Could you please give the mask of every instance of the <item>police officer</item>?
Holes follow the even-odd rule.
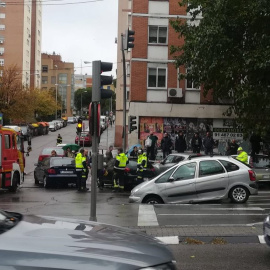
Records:
[[[57,145],[62,143],[62,137],[59,133],[58,135],[57,140]]]
[[[145,172],[147,168],[147,158],[146,153],[143,153],[143,150],[140,149],[138,152],[137,167],[137,183],[139,184],[143,182],[143,177],[144,179]]]
[[[88,188],[86,188],[86,181],[88,176],[88,172],[87,157],[88,151],[86,150],[84,150],[82,157],[82,162],[83,168],[82,172],[81,185],[81,191],[86,191],[90,189]]]
[[[84,167],[83,162],[86,163],[85,160],[84,153],[84,149],[80,149],[79,153],[77,154],[75,158],[75,162],[77,177],[77,187],[78,191],[82,191],[83,189],[82,180]],[[86,178],[86,177],[87,176],[83,177]]]
[[[244,151],[242,147],[240,147],[237,149],[238,155],[236,158],[238,160],[246,164],[248,164],[248,154]]]
[[[123,191],[124,189],[124,178],[125,168],[126,166],[129,162],[127,156],[123,153],[123,149],[121,148],[118,149],[118,154],[116,157],[115,163],[114,166],[114,191]]]

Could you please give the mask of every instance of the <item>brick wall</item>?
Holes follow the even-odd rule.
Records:
[[[146,101],[147,81],[147,63],[145,62],[137,62],[133,61],[132,63],[131,82],[130,97],[130,101]]]
[[[135,13],[142,13],[147,14],[148,12],[148,1],[146,0],[133,0],[132,12]]]

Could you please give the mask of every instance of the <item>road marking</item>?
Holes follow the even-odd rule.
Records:
[[[266,244],[265,240],[263,235],[258,235],[259,241],[261,244]]]
[[[139,208],[138,219],[138,226],[159,226],[157,219],[157,218],[156,214],[154,210],[154,206],[152,205],[148,205],[140,204]]]
[[[158,214],[158,216],[198,216],[196,215],[203,216],[225,216],[223,215],[230,216],[235,216],[233,215],[238,216],[264,216],[266,215],[262,213],[260,214],[245,214],[245,213],[227,214],[222,213],[220,214],[212,214],[214,213],[204,214],[199,213],[197,214]]]
[[[163,237],[154,237],[157,239],[166,244],[179,244],[179,237],[177,236],[165,236]]]
[[[200,211],[203,210],[203,211],[208,210],[225,210],[240,211],[264,211],[264,209],[259,207],[252,207],[254,208],[250,207],[252,208],[206,208],[200,209]]]

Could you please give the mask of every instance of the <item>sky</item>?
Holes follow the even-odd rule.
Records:
[[[118,0],[43,0],[42,3],[42,53],[52,54],[54,52],[61,55],[63,62],[74,62],[75,74],[92,74],[92,64],[84,64],[85,61],[91,62],[96,60],[100,60],[106,62],[113,62],[113,70],[112,75],[116,78],[117,46],[115,39],[117,36],[118,10]]]

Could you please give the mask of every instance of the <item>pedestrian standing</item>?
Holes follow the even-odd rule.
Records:
[[[206,136],[203,141],[204,151],[205,149],[205,155],[208,155],[213,156],[214,141],[210,133],[211,132],[207,132]]]
[[[113,159],[112,150],[113,150],[113,146],[111,145],[110,145],[108,150],[106,151],[105,156],[105,160],[106,164],[109,160]]]
[[[138,184],[142,183],[145,175],[145,173],[147,169],[147,158],[146,153],[143,153],[143,150],[140,149],[138,152],[137,167],[137,184]]]
[[[179,134],[177,134],[175,141],[175,150],[179,153],[183,153],[187,148],[186,139],[182,131],[180,131]]]
[[[251,150],[251,156],[253,160],[253,162],[257,163],[258,162],[257,159],[256,154],[259,154],[261,147],[260,143],[261,141],[261,137],[259,135],[252,133],[251,138],[250,136]]]
[[[232,139],[232,141],[228,143],[228,145],[226,155],[235,155],[237,154],[237,150],[239,146],[236,142],[235,139]]]
[[[164,134],[164,136],[161,141],[161,148],[163,152],[163,159],[168,155],[171,153],[172,142],[166,131]]]
[[[59,133],[58,135],[57,140],[57,144],[56,142],[57,145],[62,143],[62,137]]]
[[[151,144],[148,146],[147,147],[147,158],[150,160],[155,160],[156,154],[155,155],[156,151],[156,150],[158,138],[156,135],[155,136],[151,130],[150,134],[147,139],[149,138],[151,140]]]
[[[82,177],[84,165],[83,164],[84,149],[80,149],[79,153],[77,154],[75,158],[75,162],[77,177],[77,187],[78,191],[81,191],[82,189]]]
[[[123,149],[121,148],[118,149],[118,154],[116,157],[116,158],[114,166],[114,190],[112,190],[116,192],[119,191],[123,191],[124,189],[124,178],[125,168],[128,163],[128,159],[124,152],[123,154]]]
[[[248,154],[244,151],[242,147],[240,147],[237,149],[238,155],[236,158],[238,160],[246,164],[248,164]]]
[[[202,144],[202,140],[201,137],[200,137],[198,132],[196,132],[193,137],[191,141],[191,146],[194,154],[195,153],[200,153],[201,148]]]
[[[138,147],[136,146],[134,146],[132,151],[130,153],[130,157],[132,157],[137,158],[138,156]]]

